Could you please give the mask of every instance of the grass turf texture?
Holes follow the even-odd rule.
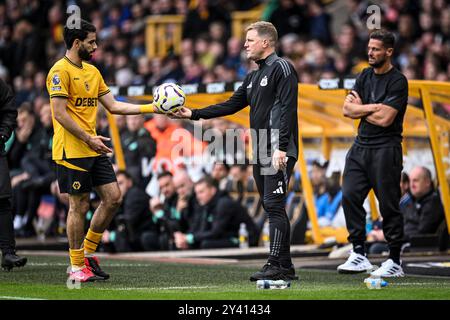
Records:
[[[290,289],[280,290],[266,290],[256,289],[256,283],[248,280],[249,276],[257,269],[235,265],[219,266],[145,262],[102,259],[102,268],[112,275],[108,281],[81,284],[81,289],[68,289],[66,283],[66,271],[68,263],[66,258],[52,257],[40,257],[30,256],[26,267],[7,272],[2,270],[0,274],[0,299],[24,298],[29,299],[134,299],[173,300],[249,300],[253,299],[262,300],[269,299],[280,300],[321,299],[368,300],[381,299],[385,300],[400,299],[450,299],[450,278],[408,276],[404,278],[388,279],[388,287],[377,290],[370,290],[362,283],[367,274],[341,275],[334,272],[303,269],[298,270],[300,281],[293,281]]]

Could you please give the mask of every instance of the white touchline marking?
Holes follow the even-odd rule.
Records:
[[[170,290],[189,289],[204,289],[218,287],[216,286],[188,286],[186,287],[155,287],[141,288],[143,287],[137,288],[98,288],[98,290],[113,291],[135,291],[133,290],[140,291],[161,290]]]
[[[212,288],[216,286],[189,286],[187,287],[168,287],[158,288],[156,289],[165,290],[169,290],[186,289],[201,289]]]
[[[113,263],[106,263],[101,265],[111,267],[148,267],[149,265],[150,264],[146,264],[134,263],[136,264],[128,263],[130,264],[122,263],[115,264]],[[32,263],[27,263],[27,266],[67,266],[70,264],[68,263],[44,263],[30,262]]]
[[[429,283],[425,282],[418,282],[416,283],[394,283],[391,285],[396,286],[401,286],[416,285],[420,286],[421,285],[446,285],[441,283],[441,284],[433,282],[427,282]]]
[[[0,299],[17,300],[45,300],[47,299],[35,298],[22,297],[10,296],[0,296]]]

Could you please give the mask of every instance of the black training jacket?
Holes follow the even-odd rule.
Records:
[[[287,156],[297,159],[298,155],[298,121],[297,117],[298,77],[296,71],[290,63],[279,57],[274,52],[265,59],[257,61],[259,68],[249,73],[244,80],[242,84],[227,101],[201,109],[192,110],[191,120],[208,119],[232,114],[250,105],[250,127],[256,131],[258,139],[256,143],[252,136],[253,146],[253,151],[260,150],[268,150],[270,153],[254,154],[254,158],[261,160],[267,157],[271,159],[271,152],[277,149],[287,152]],[[266,138],[260,134],[260,129],[267,134]],[[274,129],[279,129],[279,136],[277,133]],[[258,142],[258,150],[254,147]]]
[[[17,110],[15,105],[14,96],[11,90],[8,86],[4,81],[0,79],[0,137],[4,137],[4,141],[0,141],[0,144],[2,144],[8,140],[16,126]],[[1,153],[4,150],[0,150]]]

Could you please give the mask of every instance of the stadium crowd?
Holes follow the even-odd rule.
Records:
[[[17,129],[7,148],[13,188],[14,225],[18,236],[32,236],[43,231],[48,235],[64,235],[67,200],[58,190],[51,159],[52,125],[46,78],[49,67],[64,55],[65,49],[62,34],[68,5],[79,5],[82,17],[96,25],[98,44],[92,63],[98,67],[107,84],[120,86],[139,85],[155,86],[168,81],[181,84],[208,83],[219,81],[231,82],[241,80],[253,66],[242,54],[243,41],[231,35],[231,10],[248,10],[264,4],[263,16],[277,27],[280,39],[279,54],[294,64],[301,83],[315,83],[321,78],[355,75],[367,66],[366,44],[369,32],[366,27],[368,1],[345,0],[348,19],[333,33],[331,26],[333,17],[324,1],[288,0],[272,1],[154,0],[136,1],[130,0],[108,1],[92,0],[68,1],[0,0],[0,77],[13,87],[19,112]],[[238,231],[241,223],[246,223],[252,245],[257,245],[264,221],[254,221],[247,209],[255,204],[244,201],[244,192],[254,191],[250,166],[221,164],[212,162],[194,170],[180,164],[181,170],[153,170],[152,159],[169,157],[172,146],[169,137],[178,129],[184,130],[203,152],[206,142],[194,140],[192,123],[172,120],[158,115],[148,119],[140,116],[116,116],[128,171],[119,171],[117,176],[125,200],[119,213],[104,236],[105,250],[115,251],[202,248],[225,246],[238,246]],[[391,0],[382,3],[382,25],[395,33],[398,39],[394,63],[408,78],[446,81],[450,80],[450,5],[444,0]],[[177,14],[185,16],[181,57],[170,51],[164,58],[145,56],[145,20],[147,15]],[[326,164],[317,162],[311,165],[320,225],[343,226],[339,175],[332,175],[329,182],[325,177]],[[203,129],[212,128],[224,134],[225,129],[237,127],[222,119],[203,121]],[[98,112],[98,134],[108,136],[108,122],[104,113]],[[220,158],[231,162],[236,159],[245,160],[245,149],[229,155],[225,147]],[[421,196],[411,192],[411,201],[421,201]],[[249,140],[244,136],[239,137],[245,147]],[[92,194],[93,209],[98,199]],[[296,171],[292,192],[298,176]],[[226,191],[237,195],[233,199]],[[202,177],[206,172],[212,179]],[[197,156],[193,153],[182,156]]]

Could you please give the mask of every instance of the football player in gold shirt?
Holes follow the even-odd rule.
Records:
[[[82,282],[108,279],[109,275],[100,268],[98,259],[94,254],[105,230],[111,221],[122,200],[121,194],[112,165],[106,154],[113,151],[104,144],[110,139],[96,134],[96,123],[97,107],[100,102],[110,113],[120,114],[159,113],[154,104],[138,105],[116,101],[96,67],[88,63],[97,47],[95,26],[84,20],[80,20],[80,28],[71,28],[66,25],[64,29],[64,38],[67,48],[65,56],[54,64],[47,77],[47,89],[50,96],[54,129],[53,146],[53,158],[57,165],[57,178],[61,193],[69,193],[69,210],[67,220],[67,233],[70,249],[71,268],[69,275],[69,280]],[[92,218],[88,232],[84,234],[85,215],[89,209],[90,193],[93,187],[102,200]]]

